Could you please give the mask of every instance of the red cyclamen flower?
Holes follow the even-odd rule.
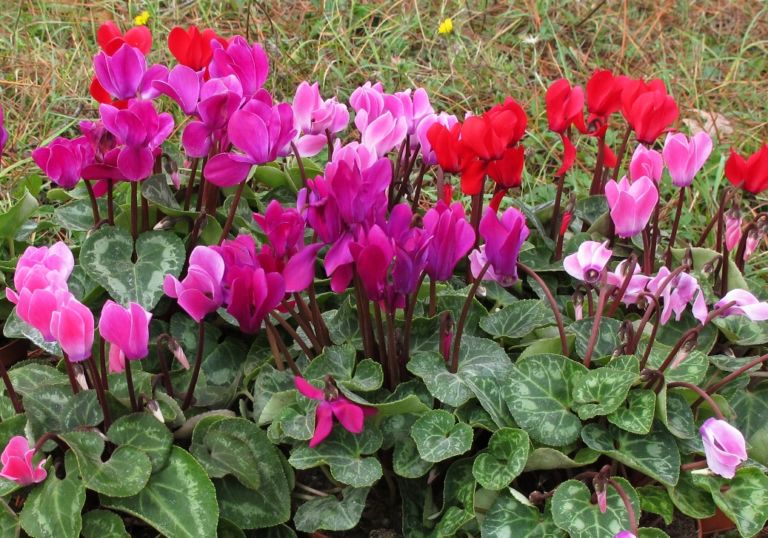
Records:
[[[179,26],[174,27],[170,32],[168,36],[168,45],[170,51],[180,64],[184,65],[198,71],[208,66],[213,54],[210,41],[214,40],[226,47],[227,41],[216,34],[214,30],[207,28],[200,31],[196,26],[192,25],[185,29]]]
[[[768,143],[764,143],[761,148],[746,159],[731,148],[729,157],[725,166],[725,175],[731,183],[753,194],[757,194],[768,189]]]

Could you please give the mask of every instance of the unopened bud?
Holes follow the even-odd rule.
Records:
[[[158,402],[155,400],[149,400],[146,404],[145,408],[160,422],[163,423],[165,422],[164,417],[160,409]]]
[[[725,245],[727,250],[730,251],[736,247],[741,239],[742,235],[742,221],[741,214],[737,206],[734,205],[725,215]]]
[[[156,223],[152,230],[159,231],[163,231],[172,229],[175,225],[178,219],[173,217],[166,216]]]
[[[580,320],[583,319],[583,297],[582,293],[578,291],[572,295],[572,300],[574,307],[574,315],[576,320]]]
[[[183,349],[177,340],[171,336],[168,339],[168,347],[171,352],[176,360],[181,364],[183,368],[188,370],[190,367],[190,365]]]
[[[89,389],[87,381],[82,367],[78,362],[72,365],[73,370],[75,379],[77,383],[84,391]]]
[[[745,262],[749,259],[756,249],[759,244],[760,239],[760,235],[757,230],[753,229],[748,234],[745,244],[745,248],[743,256],[743,261]]]

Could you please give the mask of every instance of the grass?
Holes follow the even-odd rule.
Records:
[[[126,28],[142,9],[152,13],[148,24],[156,38],[151,58],[155,63],[170,60],[164,41],[169,29],[176,24],[209,26],[226,36],[248,32],[265,46],[273,68],[267,85],[278,98],[291,100],[296,83],[306,79],[319,81],[324,94],[336,94],[343,99],[365,80],[381,80],[389,91],[422,85],[428,90],[435,106],[462,116],[467,111],[478,111],[508,95],[523,103],[533,121],[527,144],[529,153],[524,192],[536,202],[551,199],[553,190],[550,179],[555,155],[560,152],[556,137],[545,131],[543,97],[547,84],[562,75],[582,85],[596,66],[637,76],[663,78],[681,106],[683,124],[714,122],[720,155],[731,145],[752,152],[768,135],[765,82],[768,71],[768,9],[760,2],[709,0],[603,1],[572,0],[568,2],[549,0],[450,2],[403,0],[361,2],[352,0],[262,2],[257,0],[144,2],[66,0],[59,2],[20,0],[0,11],[0,102],[4,106],[10,138],[0,173],[0,183],[6,190],[36,169],[29,159],[31,149],[59,135],[74,135],[78,119],[96,116],[96,108],[88,93],[96,29],[103,20],[113,19]],[[722,180],[722,160],[716,153],[700,178],[683,225],[690,229],[706,223]],[[593,158],[591,149],[572,177],[577,183],[586,181]],[[439,36],[436,28],[445,17],[453,18],[454,32]],[[586,138],[580,148],[594,143]],[[674,203],[671,190],[668,211]]]

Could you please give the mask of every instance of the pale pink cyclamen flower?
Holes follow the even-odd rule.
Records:
[[[692,313],[699,322],[704,323],[708,313],[705,298],[696,278],[687,273],[683,272],[673,278],[664,288],[661,295],[664,303],[660,319],[662,326],[668,322],[673,312],[675,313],[675,319],[679,321],[688,304],[692,302]],[[656,276],[646,286],[651,293],[657,293],[662,282],[666,281],[671,272],[664,266],[659,269]]]
[[[724,317],[734,315],[740,315],[745,316],[753,321],[761,321],[768,320],[768,302],[761,302],[753,295],[747,291],[742,289],[733,289],[720,299],[714,306],[715,310],[732,302],[737,303],[723,311],[720,315]]]
[[[303,378],[296,375],[294,379],[296,388],[303,396],[320,402],[316,410],[315,423],[315,430],[312,438],[309,443],[309,447],[313,448],[323,441],[332,431],[334,416],[345,429],[354,434],[360,434],[363,430],[365,417],[376,414],[377,409],[356,404],[339,394],[336,389],[327,392],[312,385]],[[336,394],[327,394],[334,391]]]
[[[50,330],[53,337],[57,340],[63,351],[71,362],[78,362],[86,359],[91,356],[94,337],[94,318],[89,308],[82,304],[70,293],[65,298],[59,302],[58,307],[51,315]]]
[[[338,102],[335,97],[323,100],[319,91],[318,83],[310,84],[304,80],[297,88],[293,101],[293,110],[294,126],[299,136],[295,143],[302,157],[312,157],[321,151],[328,141],[327,133],[333,135],[345,129],[349,122],[349,114],[346,105]]]
[[[225,270],[225,263],[220,253],[210,247],[198,246],[192,251],[186,277],[180,281],[172,275],[166,275],[163,285],[165,294],[178,300],[179,305],[199,324],[207,314],[218,309],[224,301],[222,283]]]
[[[615,535],[614,538],[637,538],[637,536],[633,533],[631,531],[623,530]]]
[[[377,156],[381,157],[402,143],[407,134],[407,125],[405,117],[397,117],[387,111],[368,124],[362,132],[361,143],[375,152]]]
[[[647,284],[653,279],[649,276],[643,275],[640,268],[640,264],[635,263],[633,273],[624,294],[621,299],[621,302],[628,306],[636,304],[641,294],[646,290]],[[608,273],[608,283],[618,289],[622,286],[627,274],[629,261],[623,259],[613,271]]]
[[[149,352],[149,324],[152,314],[148,312],[139,304],[131,302],[126,309],[113,301],[108,300],[103,307],[98,327],[100,334],[110,345],[109,359],[110,372],[114,373],[121,372],[125,369],[125,360],[137,360],[145,358]]]
[[[753,229],[749,231],[745,243],[745,247],[743,257],[744,262],[748,261],[759,245],[760,241],[760,235],[758,231]]]
[[[33,459],[36,452],[25,437],[21,436],[12,437],[0,456],[0,463],[2,463],[2,470],[0,470],[0,477],[13,481],[22,486],[26,486],[36,483],[43,482],[47,476],[47,472],[44,466],[47,460],[45,459],[34,465]]]
[[[564,258],[563,263],[566,272],[574,278],[581,280],[589,284],[594,284],[598,281],[600,274],[606,266],[612,255],[612,250],[607,248],[607,242],[602,243],[594,241],[584,241],[579,247],[576,252]]]
[[[605,192],[610,210],[610,215],[614,224],[617,236],[624,238],[628,238],[640,233],[647,224],[659,199],[658,190],[653,180],[646,176],[639,178],[630,184],[626,176],[618,183],[612,179],[606,184]]]
[[[663,162],[662,155],[657,151],[646,148],[643,144],[639,144],[634,151],[629,167],[630,177],[633,181],[639,180],[643,176],[651,178],[656,183],[658,183],[663,173]]]
[[[708,468],[714,473],[728,479],[734,478],[737,467],[748,458],[745,440],[740,431],[723,420],[709,418],[702,425],[700,429]]]
[[[707,133],[702,131],[688,139],[683,133],[668,133],[662,153],[674,186],[681,187],[689,186],[710,155],[713,145],[711,138]]]

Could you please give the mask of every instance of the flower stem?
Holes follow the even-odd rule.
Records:
[[[112,179],[107,179],[107,200],[108,222],[109,225],[114,226],[114,184]]]
[[[617,180],[620,170],[622,166],[630,136],[633,129],[628,125],[624,133],[620,147],[616,165],[611,176],[613,180]]]
[[[618,290],[614,295],[614,299],[607,313],[608,317],[613,317],[618,309],[622,299],[626,293],[634,273],[635,268],[637,265],[637,257],[633,252],[627,260],[626,268],[627,272],[621,285]]]
[[[203,320],[201,320],[198,325],[198,339],[195,363],[192,376],[182,405],[182,410],[188,409],[192,402],[194,392],[200,372],[204,349],[205,337],[205,325]]]
[[[429,318],[434,317],[437,312],[437,282],[430,278],[429,281]]]
[[[476,294],[478,288],[485,274],[490,267],[490,260],[484,264],[484,265],[473,282],[466,299],[461,312],[456,329],[453,346],[452,358],[450,366],[450,372],[455,374],[458,369],[461,339],[470,308]]]
[[[168,335],[163,335],[156,341],[156,352],[159,364],[160,364],[162,378],[164,386],[168,395],[172,398],[174,397],[174,391],[167,362],[165,357],[165,353],[162,348],[168,338]]]
[[[149,205],[148,200],[144,197],[143,193],[139,192],[139,196],[141,201],[142,232],[148,231],[150,227],[149,222]]]
[[[106,341],[100,337],[99,339],[100,343],[99,344],[100,362],[101,376],[102,384],[105,390],[109,390],[108,379],[108,371],[106,359]]]
[[[404,341],[403,346],[404,352],[408,357],[410,354],[411,329],[415,310],[416,303],[418,300],[418,295],[421,288],[426,277],[426,271],[422,271],[419,281],[406,306],[406,310],[404,314],[404,322],[403,335]]]
[[[725,207],[732,197],[732,191],[727,188],[723,191],[717,213],[712,220],[711,220],[703,231],[699,239],[695,245],[697,247],[701,247],[704,243],[708,235],[711,231],[715,224],[719,225],[722,214],[725,210]],[[716,239],[716,250],[719,250],[719,239]],[[721,232],[718,230],[718,237]]]
[[[724,213],[721,212],[719,216],[718,231],[718,238],[717,242],[718,248],[721,248],[721,271],[720,276],[721,276],[719,289],[721,298],[728,292],[728,286],[729,261],[730,259],[727,247],[727,243],[722,236],[725,230],[724,217]]]
[[[293,153],[297,162],[297,166],[299,170],[302,183],[302,187],[306,187],[307,181],[307,177],[302,158],[296,145],[295,142],[291,141],[290,145]]]
[[[636,537],[639,533],[637,519],[631,502],[627,494],[618,482],[611,478],[607,478],[607,483],[611,485],[617,492],[621,498],[625,506],[630,522],[630,530]]]
[[[246,182],[244,179],[238,186],[233,199],[221,234],[218,241],[219,246],[227,237],[231,229],[237,210]]]
[[[310,360],[316,356],[309,348],[303,340],[298,334],[283,317],[273,311],[270,314],[283,328],[288,334],[295,341]],[[309,337],[309,333],[305,330],[305,334]]]
[[[92,354],[87,360],[88,362],[93,380],[92,381],[96,390],[98,399],[104,415],[104,431],[108,430],[111,423],[111,418],[108,406],[107,404],[104,390],[98,370],[95,359]]]
[[[569,348],[564,326],[563,320],[556,301],[551,291],[547,285],[543,280],[533,269],[518,261],[517,267],[527,275],[535,280],[542,289],[549,303],[556,321],[561,342],[561,351],[564,356],[569,356]]]
[[[206,183],[204,172],[205,167],[207,163],[208,157],[204,157],[202,163],[200,170],[200,183],[198,189],[198,196],[196,202],[196,206],[195,211],[200,212],[201,211]]]
[[[394,389],[399,384],[400,380],[399,358],[397,354],[397,349],[395,339],[395,318],[393,312],[387,312],[387,335],[389,356],[388,357],[388,364],[390,369],[391,387]]]
[[[79,386],[75,378],[74,370],[72,365],[66,353],[64,351],[62,354],[65,364],[67,371],[68,376],[73,393],[76,394],[79,392]]]
[[[185,211],[188,211],[190,207],[192,194],[199,163],[199,158],[196,157],[191,160],[191,168],[187,184],[184,195],[184,204],[183,206]]]
[[[561,202],[564,185],[564,180],[565,174],[561,174],[555,177],[556,187],[556,195],[554,203],[552,217],[550,225],[550,236],[553,240],[557,240],[557,235],[559,231],[560,216]]]
[[[604,159],[604,146],[605,136],[604,134],[597,137],[598,145],[598,151],[592,181],[589,192],[589,196],[599,194],[599,189],[601,185],[602,172]]]
[[[381,306],[377,303],[375,303],[373,308],[376,325],[376,336],[378,345],[379,359],[382,365],[389,367],[388,355],[387,351],[383,321],[381,314]],[[390,378],[390,383],[393,381]]]
[[[672,250],[674,247],[677,233],[685,197],[685,187],[681,187],[680,189],[675,216],[672,227],[668,247],[666,253],[666,263],[668,266],[671,264]]]
[[[309,299],[309,307],[312,313],[313,325],[315,326],[317,335],[325,347],[332,344],[329,332],[321,313],[318,303],[314,287],[314,281],[307,290],[307,292]],[[297,294],[298,299],[301,299],[300,294]]]
[[[686,388],[695,392],[699,395],[699,397],[708,403],[719,420],[726,420],[721,410],[708,393],[703,389],[691,383],[682,381],[668,383],[667,387],[671,389],[672,388],[681,387]]]
[[[276,367],[278,371],[285,371],[285,365],[279,348],[276,341],[273,327],[268,323],[265,324],[265,329],[270,349],[275,360]]]
[[[97,199],[96,198],[92,184],[89,180],[83,180],[89,195],[91,206],[93,216],[94,226],[97,226],[100,221],[100,216]]]
[[[415,212],[419,206],[420,197],[425,175],[428,168],[426,164],[422,163],[420,170],[415,183],[415,188],[411,204],[411,209]],[[408,181],[404,177],[403,182]]]
[[[0,376],[1,376],[7,392],[16,413],[19,414],[23,413],[24,411],[21,401],[13,386],[3,359],[4,358],[0,357]]]
[[[131,235],[135,243],[138,236],[138,209],[137,205],[138,187],[138,182],[134,181],[130,181],[130,225]],[[135,245],[134,247],[134,256],[135,254]]]
[[[127,388],[129,395],[130,400],[131,408],[134,412],[138,411],[138,407],[135,393],[132,375],[131,368],[131,362],[128,358],[125,361],[125,373]]]
[[[585,367],[589,368],[591,364],[591,360],[599,332],[599,328],[602,316],[609,293],[612,287],[603,282],[600,289],[597,309],[593,320],[592,329],[583,361]],[[603,275],[606,274],[604,269]]]
[[[744,373],[750,370],[759,364],[768,361],[768,353],[754,360],[732,372],[718,382],[708,387],[705,391],[709,394],[713,394]],[[693,407],[701,403],[701,399],[694,402]]]

